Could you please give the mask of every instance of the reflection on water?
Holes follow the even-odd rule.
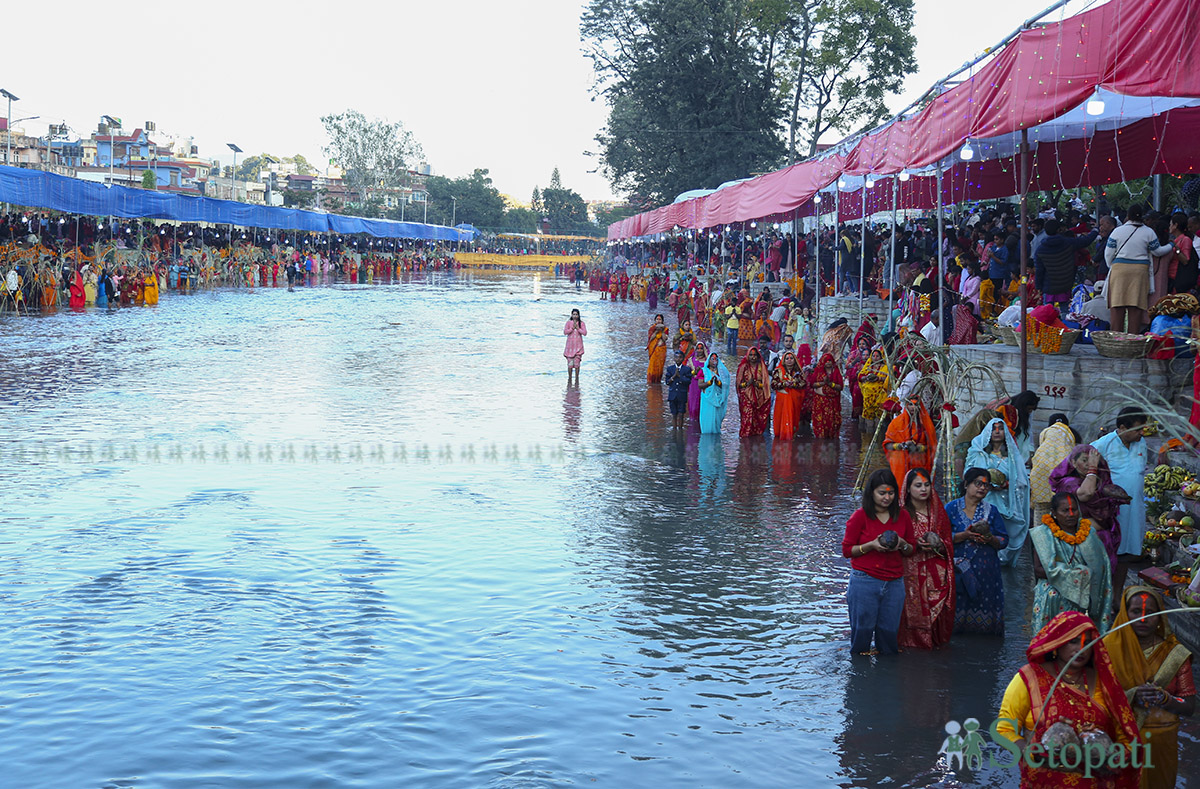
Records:
[[[1007,639],[959,639],[945,652],[850,665],[840,541],[864,440],[848,425],[841,441],[738,439],[734,406],[722,437],[670,429],[662,390],[645,386],[645,305],[603,303],[556,282],[544,282],[538,302],[527,278],[415,275],[399,286],[255,291],[165,298],[158,308],[0,320],[9,345],[0,365],[5,438],[44,441],[51,451],[7,468],[0,587],[8,629],[0,651],[6,785],[33,786],[775,786],[958,786],[937,758],[946,720],[990,717],[1027,644],[1027,596],[1010,594]],[[113,442],[208,448],[205,461],[54,460],[54,447]],[[589,328],[580,386],[565,387],[561,328],[571,307],[580,307]],[[1016,774],[994,768],[970,779],[991,786],[1016,786]],[[294,447],[293,460],[237,453],[261,445]],[[1023,568],[1010,578],[1010,590],[1031,583]],[[551,461],[553,447],[582,450]]]

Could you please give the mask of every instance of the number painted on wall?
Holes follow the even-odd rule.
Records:
[[[1062,386],[1055,386],[1045,385],[1044,390],[1046,396],[1056,399],[1065,397],[1066,387]]]

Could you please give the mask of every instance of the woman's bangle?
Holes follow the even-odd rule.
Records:
[[[1084,475],[1086,480],[1086,477],[1098,477],[1098,476],[1097,472],[1088,472]]]

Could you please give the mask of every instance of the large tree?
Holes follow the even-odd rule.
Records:
[[[783,85],[791,97],[788,147],[790,160],[815,154],[819,140],[830,131],[846,132],[871,126],[890,115],[884,101],[887,95],[899,90],[905,77],[915,70],[913,23],[913,0],[800,0],[792,5],[792,18],[787,27],[787,46],[784,52]]]
[[[453,179],[437,176],[430,177],[426,183],[429,201],[428,219],[432,223],[449,225],[452,221],[456,224],[468,223],[480,228],[501,228],[504,223],[505,206],[504,199],[494,186],[488,169],[476,168],[470,176]]]
[[[884,100],[915,67],[912,0],[590,0],[581,21],[581,35],[596,70],[598,89],[611,107],[607,125],[599,136],[601,168],[617,188],[641,203],[667,201],[682,192],[756,174],[815,151],[818,140],[831,131],[848,131],[870,125],[886,115]]]
[[[681,192],[748,176],[780,164],[785,152],[780,133],[784,107],[775,72],[777,58],[785,43],[778,33],[788,17],[776,12],[783,0],[590,0],[581,21],[581,35],[597,74],[598,88],[611,107],[607,125],[598,136],[603,171],[618,189],[655,202],[669,201]]]
[[[348,110],[339,114],[323,116],[321,120],[330,141],[324,149],[344,172],[346,181],[369,202],[382,190],[399,187],[410,165],[416,164],[423,155],[422,149],[411,133],[405,130],[402,123],[377,119],[369,119],[357,110]]]

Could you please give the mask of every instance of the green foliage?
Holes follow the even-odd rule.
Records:
[[[504,199],[493,185],[488,169],[476,168],[470,176],[453,179],[437,176],[430,177],[425,184],[429,199],[428,222],[436,224],[471,224],[477,227],[498,227],[502,225],[505,212]]]
[[[306,190],[283,189],[282,194],[285,207],[300,208],[311,208],[316,202],[317,195],[316,191]]]
[[[610,207],[601,207],[596,209],[596,224],[601,230],[605,230],[612,224],[639,213],[641,209],[634,205],[630,204],[622,204]]]
[[[155,172],[148,169],[143,171],[141,185],[143,189],[154,190],[157,186],[157,178]]]
[[[349,185],[364,194],[369,195],[379,190],[398,187],[407,176],[408,166],[417,162],[423,155],[422,149],[411,133],[405,130],[402,123],[367,118],[358,110],[348,110],[339,114],[322,116],[321,120],[330,141],[324,149],[345,172],[345,179]]]
[[[499,226],[495,228],[488,228],[514,232],[520,232],[531,233],[536,232],[540,214],[529,209],[519,207],[506,210]]]
[[[273,160],[278,163],[294,165],[298,174],[303,175],[312,175],[317,172],[302,154],[296,154],[290,157],[279,157],[265,152],[261,154],[251,155],[238,164],[238,180],[253,181],[259,181],[263,172],[268,171]]]
[[[536,214],[541,214],[544,209],[541,192],[536,185],[532,193],[530,205],[531,211]]]
[[[772,169],[799,150],[813,152],[820,136],[875,123],[887,114],[883,99],[914,71],[913,0],[589,0],[580,25],[586,53],[594,63],[599,92],[609,104],[608,124],[598,137],[602,170],[617,188],[639,198],[639,202],[667,202],[682,192],[741,178]]]
[[[775,74],[775,62],[782,45],[776,31],[767,30],[768,20],[778,18],[778,2],[735,0],[590,0],[581,21],[581,35],[611,112],[605,129],[597,136],[603,170],[615,187],[655,202],[666,202],[683,191],[745,177],[780,164],[785,150],[778,130],[785,112]]]
[[[916,70],[913,24],[913,0],[805,0],[793,4],[793,15],[788,26],[788,42],[783,54],[785,87],[791,98],[789,126],[789,151],[805,155],[815,154],[819,139],[829,131],[849,132],[857,128],[869,128],[890,115],[883,100],[901,88],[904,77]]]

